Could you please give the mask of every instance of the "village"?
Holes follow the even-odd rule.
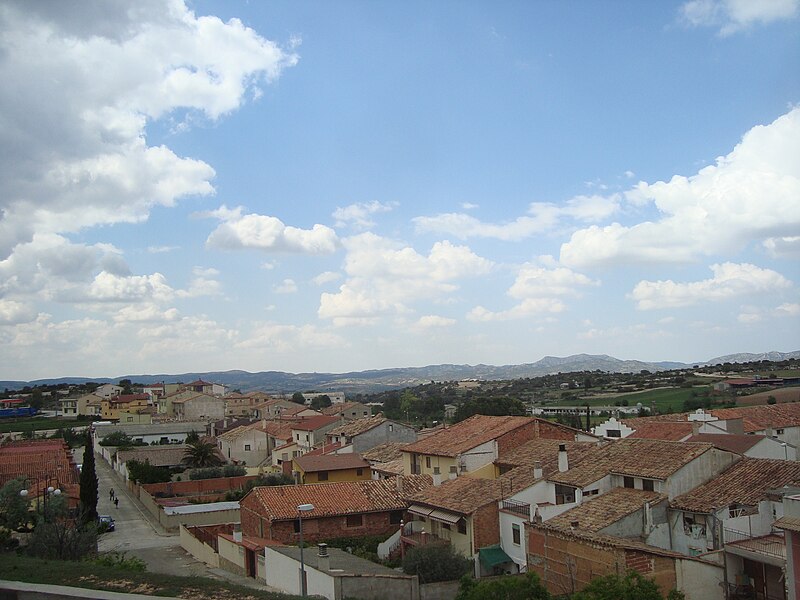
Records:
[[[343,392],[303,393],[230,392],[222,385],[200,380],[186,384],[100,385],[90,394],[58,398],[60,416],[84,420],[97,458],[101,501],[116,529],[100,537],[99,550],[128,549],[155,569],[164,568],[163,547],[179,548],[198,574],[210,574],[289,594],[342,598],[455,599],[461,574],[488,581],[534,573],[553,597],[569,597],[600,577],[634,572],[655,582],[663,592],[678,590],[689,600],[740,598],[788,599],[798,597],[800,521],[800,404],[782,380],[759,381],[740,377],[723,380],[714,388],[726,394],[732,387],[781,387],[780,402],[659,414],[621,406],[613,413],[592,411],[594,426],[578,428],[547,419],[559,409],[530,409],[527,415],[473,415],[453,423],[452,418],[424,427],[384,416],[378,403],[353,402]],[[79,506],[79,457],[62,440],[8,439],[0,446],[0,485],[21,477],[42,482],[30,494],[45,499],[57,489],[71,507]],[[421,566],[411,573],[403,568],[408,558],[424,551],[428,563],[459,557],[462,572],[451,578]]]

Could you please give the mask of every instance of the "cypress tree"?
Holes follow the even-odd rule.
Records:
[[[83,462],[80,477],[80,500],[81,520],[83,524],[95,523],[98,516],[97,512],[98,496],[98,484],[91,432],[87,428]]]

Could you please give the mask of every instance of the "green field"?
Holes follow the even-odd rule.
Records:
[[[0,579],[25,582],[57,585],[159,596],[190,598],[194,600],[227,600],[234,598],[245,600],[288,600],[299,597],[258,590],[221,582],[208,578],[171,576],[146,572],[138,572],[87,562],[76,562],[38,559],[10,552],[0,554]]]
[[[691,388],[664,388],[627,393],[613,396],[594,398],[574,398],[557,401],[551,405],[556,406],[584,406],[588,404],[592,406],[613,406],[618,402],[627,401],[629,406],[634,406],[639,403],[648,408],[655,402],[657,412],[661,414],[668,412],[681,412],[685,401],[693,397],[693,394],[699,396],[711,388],[708,386],[699,386]]]
[[[35,431],[84,426],[88,425],[90,421],[79,421],[75,419],[53,418],[49,418],[37,417],[39,418],[15,419],[6,419],[0,420],[0,433]]]

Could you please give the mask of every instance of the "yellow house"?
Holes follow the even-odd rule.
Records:
[[[371,473],[370,464],[357,453],[347,453],[343,454],[313,455],[305,455],[294,458],[293,464],[298,482],[302,484],[307,483],[339,482],[350,481],[371,480]]]
[[[119,421],[119,415],[120,411],[125,411],[130,413],[135,412],[139,409],[146,409],[149,405],[150,396],[147,394],[126,394],[102,399],[101,404],[101,415],[103,420]]]
[[[120,410],[118,413],[118,422],[121,424],[152,424],[152,417],[154,410],[153,406],[144,409],[138,408],[134,409]]]

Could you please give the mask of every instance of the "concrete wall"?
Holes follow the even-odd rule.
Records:
[[[416,576],[411,577],[399,574],[395,576],[373,575],[372,576],[340,575],[335,577],[336,599],[356,598],[362,600],[384,600],[388,598],[400,600],[417,600],[420,596],[419,584]]]
[[[245,557],[245,550],[243,546],[234,543],[218,535],[219,566],[231,572],[241,575],[246,576]]]
[[[454,600],[458,593],[459,585],[459,581],[452,581],[448,582],[442,582],[419,585],[420,600]]]
[[[739,455],[713,448],[677,470],[667,480],[667,489],[661,491],[668,494],[670,500],[690,491],[712,479],[731,465],[739,460]]]
[[[219,556],[212,547],[196,538],[181,524],[179,531],[181,546],[190,554],[195,558],[213,567],[219,567]]]
[[[527,564],[527,545],[525,539],[525,522],[529,520],[517,514],[499,510],[501,547],[514,561],[519,567],[522,573],[526,570]],[[514,544],[513,539],[513,526],[516,525],[520,528],[520,544]]]
[[[18,600],[149,600],[151,595],[131,594],[72,587],[30,583],[26,582],[4,581],[0,580],[0,598],[9,600],[13,599]],[[162,597],[166,600],[171,600],[167,597]]]
[[[416,430],[400,423],[387,421],[368,431],[354,437],[352,443],[354,451],[361,453],[373,448],[381,444],[391,442],[411,443],[416,441],[417,437]]]
[[[181,524],[188,526],[213,525],[235,522],[239,522],[240,518],[240,511],[238,510],[220,510],[187,514],[166,515],[162,510],[159,515],[159,523],[168,531],[176,532]]]
[[[286,593],[299,595],[301,591],[299,565],[296,561],[273,550],[265,548],[265,562],[266,570],[265,579],[267,585]],[[334,578],[327,573],[322,572],[306,567],[307,591],[310,596],[319,595],[329,599],[335,599]]]
[[[724,576],[722,565],[710,565],[699,561],[689,560],[676,560],[677,587],[685,594],[686,600],[723,600],[725,596],[723,588]]]

